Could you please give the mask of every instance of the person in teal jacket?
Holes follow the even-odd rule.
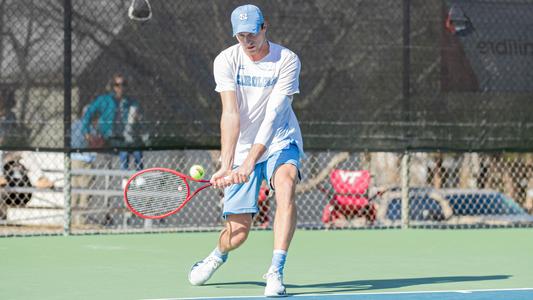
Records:
[[[110,82],[111,88],[111,92],[98,96],[90,103],[82,120],[82,132],[87,140],[90,139],[90,124],[94,114],[98,112],[99,118],[97,123],[98,131],[102,136],[108,146],[119,146],[138,145],[138,134],[134,134],[134,127],[139,123],[141,116],[141,109],[138,101],[127,96],[125,93],[127,86],[127,82],[122,74],[113,74]],[[121,169],[126,170],[129,166],[129,155],[133,154],[136,170],[140,170],[144,168],[142,160],[144,156],[139,149],[134,151],[123,151],[119,152],[120,162]]]

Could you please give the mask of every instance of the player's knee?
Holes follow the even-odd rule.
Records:
[[[294,193],[296,185],[296,179],[291,177],[292,176],[288,176],[284,178],[277,178],[276,181],[275,187],[276,203],[282,204],[284,203],[288,204],[292,204],[291,203]]]
[[[293,189],[297,182],[298,176],[298,169],[294,166],[289,164],[285,164],[278,169],[274,177],[274,186],[275,190]]]
[[[227,225],[226,233],[229,237],[231,241],[231,248],[236,248],[242,244],[247,239],[249,232],[251,228],[251,216],[240,216],[236,215],[229,218],[231,219]]]

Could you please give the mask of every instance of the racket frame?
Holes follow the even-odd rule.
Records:
[[[161,219],[169,216],[176,213],[184,207],[196,194],[202,190],[211,186],[212,185],[209,180],[205,180],[195,179],[187,175],[172,169],[156,167],[157,168],[152,168],[144,169],[132,175],[128,180],[124,188],[124,201],[128,209],[136,215],[141,218],[146,219]],[[129,186],[132,181],[137,177],[145,173],[152,172],[155,171],[166,172],[182,178],[185,184],[187,191],[187,195],[185,199],[182,204],[175,209],[167,213],[161,215],[155,216],[148,216],[141,213],[134,209],[129,203],[127,195]],[[200,183],[207,183],[200,187],[191,193],[189,182],[188,180]]]

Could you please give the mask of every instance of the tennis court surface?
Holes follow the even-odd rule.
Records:
[[[285,280],[289,294],[295,298],[314,299],[533,299],[533,231],[529,229],[486,229],[480,230],[374,230],[297,231],[289,255],[285,272]],[[221,267],[206,286],[190,286],[187,280],[188,270],[194,262],[203,258],[214,246],[219,233],[192,233],[31,237],[0,239],[1,266],[0,271],[0,299],[172,299],[191,298],[256,299],[262,296],[264,285],[262,277],[271,261],[272,231],[254,231],[244,246],[230,254],[229,262]]]

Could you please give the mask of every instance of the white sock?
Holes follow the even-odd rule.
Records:
[[[283,271],[287,255],[287,251],[283,250],[274,250],[272,259],[271,268],[278,271],[281,274],[283,274]]]

